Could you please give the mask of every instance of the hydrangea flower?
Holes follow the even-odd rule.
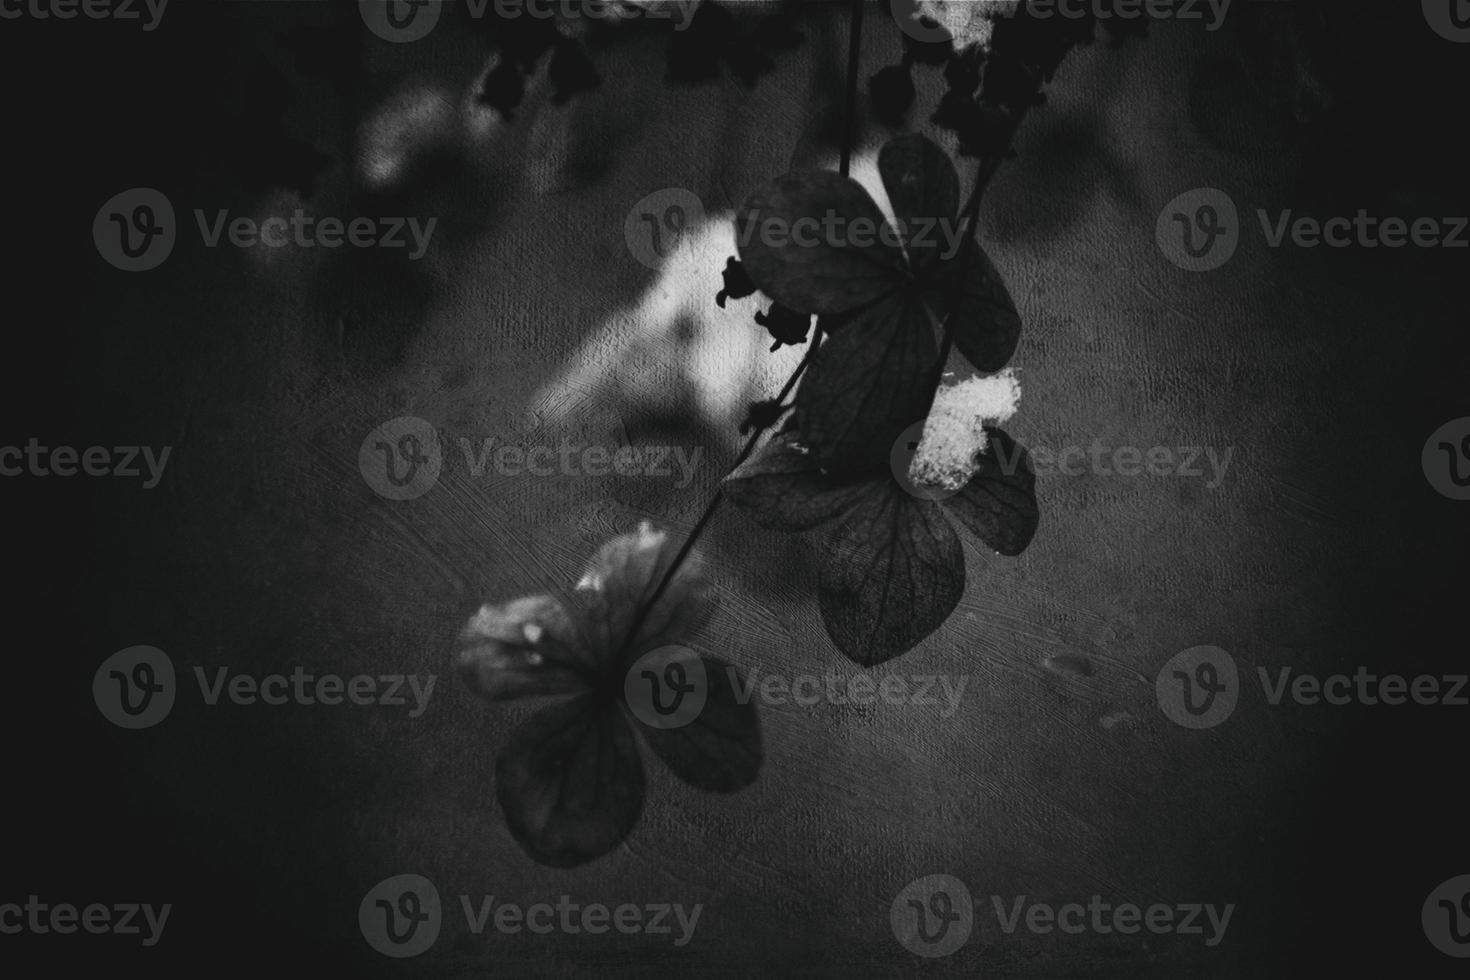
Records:
[[[681,646],[712,616],[713,604],[696,555],[689,555],[652,607],[650,601],[674,561],[667,535],[644,523],[636,532],[615,538],[598,551],[566,601],[544,594],[481,607],[467,622],[456,658],[457,671],[471,690],[492,701],[540,697],[560,698],[522,723],[496,760],[496,794],[514,839],[539,863],[560,867],[575,866],[608,853],[628,836],[641,815],[646,782],[634,732],[684,782],[706,791],[733,792],[754,781],[762,762],[762,745],[755,707],[735,698],[738,677],[724,660],[697,656]],[[684,649],[677,676],[699,700],[696,715],[660,728],[649,723],[648,698],[638,698],[640,665],[665,649]]]
[[[726,479],[725,494],[763,526],[787,532],[812,532],[821,546],[818,599],[825,628],[841,652],[868,667],[903,654],[942,625],[956,607],[966,588],[965,557],[952,519],[1000,554],[1014,557],[1026,549],[1038,527],[1034,472],[1024,449],[998,428],[983,429],[986,450],[972,459],[970,479],[955,493],[930,496],[895,478],[888,464],[855,476],[841,477],[826,473],[795,431],[781,433]]]
[[[913,133],[889,141],[879,153],[879,173],[895,218],[895,228],[859,183],[828,171],[799,171],[774,180],[751,197],[737,215],[740,259],[749,281],[784,307],[816,315],[830,339],[816,350],[796,395],[792,424],[726,479],[726,494],[768,528],[812,533],[822,549],[818,598],[826,630],[847,657],[869,666],[902,654],[938,628],[953,611],[965,590],[965,559],[952,517],[1000,554],[1017,555],[1027,547],[1038,525],[1033,473],[1024,450],[997,427],[1015,412],[1020,386],[1009,371],[941,388],[940,324],[960,354],[983,372],[1001,372],[1017,346],[1021,326],[1014,302],[959,211],[959,178],[948,156],[929,139]]]
[[[737,215],[738,246],[743,267],[756,287],[786,308],[816,316],[831,338],[818,350],[797,393],[796,414],[802,437],[824,469],[855,474],[885,461],[895,437],[926,415],[938,373],[937,323],[946,316],[955,348],[981,371],[998,371],[1009,361],[1020,337],[1020,318],[997,272],[973,237],[961,237],[958,176],[947,154],[922,135],[908,134],[889,141],[879,152],[879,173],[899,225],[894,228],[860,183],[830,171],[797,171],[774,180],[751,196]]]

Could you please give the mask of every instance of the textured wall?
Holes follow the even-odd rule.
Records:
[[[156,173],[128,155],[127,140],[181,139],[184,122],[146,94],[188,82],[132,74],[115,102],[59,72],[19,114],[28,153],[82,161],[67,201],[36,216],[61,245],[31,259],[62,279],[19,328],[13,372],[64,377],[9,392],[7,429],[76,443],[173,445],[172,468],[156,490],[36,481],[5,486],[18,525],[12,617],[47,623],[46,639],[11,654],[35,678],[11,736],[18,751],[5,876],[12,892],[174,902],[168,956],[391,976],[1277,976],[1343,959],[1404,965],[1427,955],[1418,908],[1433,885],[1468,868],[1456,799],[1464,709],[1268,706],[1257,684],[1220,728],[1191,732],[1158,711],[1154,675],[1175,652],[1204,643],[1228,649],[1243,671],[1461,670],[1465,506],[1432,492],[1418,461],[1427,434],[1465,411],[1464,252],[1268,249],[1253,211],[1466,213],[1429,108],[1349,103],[1346,145],[1323,147],[1273,32],[1286,20],[1213,35],[1173,22],[1117,51],[1100,44],[1073,55],[988,196],[981,232],[1027,323],[1015,363],[1026,392],[1009,432],[1030,446],[1208,447],[1233,454],[1222,477],[1041,476],[1042,530],[1018,560],[969,551],[967,597],[942,631],[877,672],[968,678],[957,712],[905,705],[763,707],[766,766],[757,784],[729,798],[694,792],[650,760],[643,822],[610,857],[571,871],[539,868],[511,840],[494,798],[493,756],[528,709],[481,703],[449,671],[454,632],[481,601],[570,586],[596,544],[647,515],[684,531],[717,481],[726,444],[694,423],[655,432],[706,450],[694,484],[678,494],[623,479],[471,477],[455,447],[436,488],[414,501],[381,500],[356,466],[363,435],[397,414],[428,418],[446,439],[560,439],[527,418],[531,397],[610,313],[634,301],[653,275],[628,257],[622,222],[633,201],[659,188],[687,187],[721,208],[792,161],[817,157],[809,50],[746,98],[735,85],[670,94],[644,66],[658,51],[640,41],[604,55],[604,88],[563,110],[532,100],[518,122],[454,135],[443,162],[372,205],[442,217],[435,249],[420,265],[355,256],[282,255],[274,264],[186,244],[157,272],[129,277],[100,265],[80,229],[114,189],[167,184],[179,207],[259,209],[262,199],[209,172]],[[104,656],[136,642],[166,649],[180,668],[438,674],[438,687],[421,718],[385,710],[178,705],[164,726],[123,733],[99,719],[87,691]],[[375,881],[404,871],[426,875],[458,914],[457,900],[704,903],[696,938],[469,935],[457,922],[426,957],[394,964],[370,951],[356,930],[356,903]],[[822,634],[802,554],[730,510],[711,530],[721,609],[697,645],[752,672],[857,674]],[[1063,903],[1096,894],[1116,902],[1236,904],[1227,938],[1005,935],[995,927],[988,896]],[[295,123],[330,141],[382,97],[421,86],[461,92],[478,68],[473,47],[448,31],[413,54],[374,48],[374,98],[324,93]],[[921,962],[892,938],[888,905],[907,882],[933,872],[960,877],[983,907],[978,935],[951,958]],[[1233,260],[1210,274],[1181,271],[1155,245],[1155,220],[1169,200],[1198,186],[1225,189],[1251,226]],[[1429,60],[1464,54],[1403,19],[1389,36]],[[73,96],[92,122],[49,142],[28,120],[63,126]],[[358,206],[335,170],[322,189],[324,209]],[[1374,72],[1375,46],[1349,37],[1349,69]],[[897,41],[871,34],[864,65],[890,62]],[[1405,972],[1426,977],[1454,962],[1439,957]],[[40,178],[12,159],[21,192]],[[606,440],[599,420],[567,434]]]

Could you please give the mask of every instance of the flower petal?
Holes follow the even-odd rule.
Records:
[[[872,666],[901,655],[939,628],[957,606],[965,587],[965,564],[961,543],[938,504],[907,495],[889,476],[872,480],[866,500],[832,528],[822,545],[826,553],[819,580],[819,605],[828,634],[847,657],[864,666]]]
[[[836,474],[864,473],[881,466],[887,468],[894,441],[909,427],[926,415],[938,360],[938,350],[930,314],[917,298],[899,295],[870,307],[828,340],[817,351],[796,395],[796,414],[804,442],[811,447],[821,468]]]
[[[629,637],[636,620],[669,569],[678,550],[665,532],[657,531],[645,522],[637,531],[617,537],[602,547],[592,560],[573,594],[578,606],[577,618],[583,642],[604,671],[613,674],[649,649],[688,639],[706,623],[714,609],[702,570],[702,560],[697,552],[690,553],[653,608],[644,616],[636,638]]]
[[[978,369],[989,372],[1000,371],[1009,361],[1018,345],[1022,324],[1013,301],[1000,275],[978,242],[973,240],[966,243],[959,255],[935,267],[926,279],[926,299],[940,313],[953,317],[954,345]]]
[[[959,204],[959,177],[949,157],[935,142],[920,134],[904,134],[887,142],[880,151],[878,162],[880,174],[913,267],[917,271],[928,267],[938,261],[947,246],[947,230],[954,228]]]
[[[774,437],[754,455],[724,479],[723,490],[728,498],[750,514],[763,527],[790,532],[804,531],[841,516],[861,498],[863,484],[840,480],[821,473],[814,455],[799,444],[797,432],[784,432]]]
[[[644,797],[644,773],[633,733],[614,703],[588,695],[552,706],[533,716],[516,731],[496,762],[497,797],[513,837],[536,862],[555,867],[573,867],[606,854],[624,840],[638,821]]]
[[[595,668],[579,645],[575,626],[562,604],[549,596],[531,596],[497,606],[485,605],[471,618],[460,636],[463,644],[455,659],[457,672],[473,691],[491,700],[569,693],[586,689],[589,673]]]
[[[698,789],[715,792],[734,792],[752,783],[758,775],[763,761],[763,746],[756,707],[749,698],[743,701],[737,696],[737,686],[743,683],[731,665],[717,658],[701,657],[704,703],[694,718],[676,727],[654,727],[635,718],[637,728],[651,748],[681,780]]]
[[[874,201],[859,184],[832,171],[796,171],[773,180],[752,194],[736,215],[740,260],[760,290],[781,304],[799,312],[820,315],[842,313],[874,301],[904,281],[903,258],[896,234]],[[850,244],[854,239],[866,243],[862,248]]]
[[[1023,552],[1032,540],[1039,523],[1039,513],[1035,493],[1035,473],[1029,455],[1023,447],[1002,430],[986,426],[988,448],[978,458],[979,468],[967,485],[956,494],[944,501],[945,509],[991,548],[1006,556],[1014,556]]]

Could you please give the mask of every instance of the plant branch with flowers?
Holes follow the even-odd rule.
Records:
[[[897,135],[880,149],[877,167],[893,221],[862,185],[849,177],[865,3],[851,0],[846,141],[839,170],[795,170],[753,189],[735,216],[739,255],[728,260],[717,302],[762,293],[772,305],[756,318],[780,345],[806,343],[807,353],[775,398],[754,405],[743,429],[750,435],[731,472],[682,542],[645,525],[602,546],[566,600],[543,595],[483,606],[466,625],[456,665],[471,688],[491,700],[556,697],[518,729],[496,759],[496,793],[511,833],[532,858],[547,865],[572,866],[603,856],[633,832],[645,801],[642,744],[684,782],[710,792],[733,792],[756,780],[765,754],[755,707],[735,696],[740,673],[718,658],[696,655],[685,646],[714,612],[697,544],[726,500],[761,527],[802,536],[817,556],[817,604],[826,631],[843,655],[867,667],[907,653],[945,623],[968,588],[962,536],[969,535],[1003,557],[1022,554],[1037,532],[1039,513],[1027,452],[999,426],[1015,412],[1021,389],[1009,365],[1023,326],[1000,273],[985,253],[977,232],[982,199],[1018,128],[1072,46],[1091,40],[1094,23],[1032,17],[1025,2],[894,4],[902,60],[871,78],[869,103],[882,122],[899,123],[914,106],[913,69],[942,70],[947,88],[930,121],[953,134],[958,157],[974,160],[974,177],[964,202],[956,163],[938,143],[914,132]],[[948,369],[956,354],[967,367],[963,378]]]

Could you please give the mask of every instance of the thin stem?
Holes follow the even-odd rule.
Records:
[[[676,554],[649,599],[642,605],[629,630],[621,654],[625,655],[655,606],[667,590],[677,572],[687,559],[696,543],[724,499],[723,490],[717,490]],[[814,333],[806,354],[786,382],[775,400],[778,404],[784,402],[811,362],[821,342],[821,332],[818,327]],[[731,468],[732,472],[745,462],[755,450],[761,437],[770,426],[759,426],[751,435]]]
[[[846,103],[839,173],[845,177],[849,176],[851,157],[854,141],[854,125],[856,114],[858,75],[860,62],[863,15],[865,0],[852,0],[852,19],[850,35]]]
[[[722,490],[716,490],[647,601],[642,603],[628,632],[618,659],[625,657],[654,608],[663,596],[725,498]],[[847,97],[840,171],[844,177],[849,175],[856,111],[858,76],[860,64],[862,19],[865,0],[852,0],[852,14],[847,85]],[[778,405],[784,403],[812,361],[822,341],[823,332],[820,325],[815,327],[805,355],[786,382],[775,400]],[[765,432],[776,423],[756,427],[732,467],[732,471],[748,460],[755,450]]]

